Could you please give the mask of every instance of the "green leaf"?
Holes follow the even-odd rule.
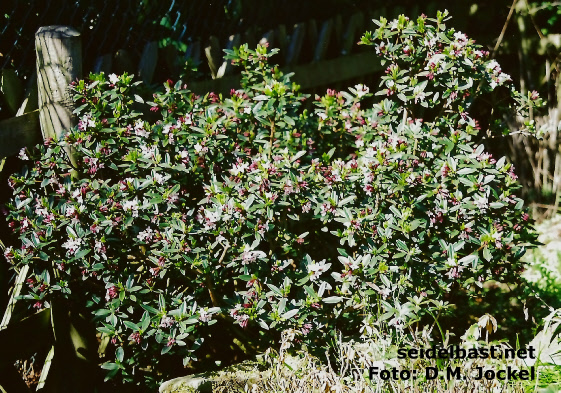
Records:
[[[328,304],[334,303],[338,303],[342,301],[343,299],[343,297],[337,296],[333,296],[325,298],[323,300],[324,303],[330,303]]]
[[[116,360],[121,363],[122,363],[124,359],[124,350],[122,346],[117,347],[115,354],[116,358]]]

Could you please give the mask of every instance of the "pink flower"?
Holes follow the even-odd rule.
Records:
[[[115,285],[107,289],[106,298],[107,302],[108,301],[111,299],[117,298],[119,295],[119,291],[118,289]]]
[[[136,333],[132,333],[129,337],[129,341],[130,340],[137,343],[135,344],[140,344],[140,343],[142,340],[141,336],[139,332],[134,332]]]

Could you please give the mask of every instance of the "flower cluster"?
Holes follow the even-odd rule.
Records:
[[[377,33],[366,33],[363,43],[376,45],[377,51],[389,64],[378,93],[361,83],[342,92],[331,90],[315,100],[315,110],[307,111],[302,104],[309,97],[267,60],[274,52],[260,45],[255,52],[244,45],[228,53],[228,58],[243,66],[242,87],[225,97],[210,93],[200,98],[179,82],[168,81],[148,102],[130,75],[94,75],[73,85],[76,101],[82,102],[80,124],[62,139],[19,154],[30,166],[10,181],[15,193],[10,205],[10,227],[21,239],[20,247],[6,249],[5,256],[13,265],[33,264],[32,284],[24,297],[41,307],[54,297],[67,298],[91,310],[93,320],[119,356],[106,352],[110,377],[119,373],[125,381],[141,382],[143,369],[165,374],[156,360],[161,353],[182,358],[185,364],[195,363],[197,349],[212,354],[212,342],[203,342],[216,322],[222,335],[250,329],[248,346],[275,342],[275,332],[290,328],[299,330],[308,346],[338,328],[352,334],[362,321],[364,312],[380,313],[394,326],[400,329],[457,285],[472,288],[489,279],[514,282],[523,268],[519,260],[533,236],[520,200],[515,195],[516,177],[506,159],[493,160],[476,141],[479,131],[470,103],[483,91],[490,94],[498,86],[510,82],[464,34],[443,28],[441,13],[433,23],[422,16],[416,23],[403,16],[391,23],[381,19]],[[76,155],[76,168],[64,154],[69,146]],[[135,101],[146,109],[144,114],[132,110]]]

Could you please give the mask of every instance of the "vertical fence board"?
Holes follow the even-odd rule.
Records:
[[[212,78],[215,79],[217,78],[217,74],[220,66],[222,57],[221,56],[220,46],[218,38],[212,35],[209,39],[209,44],[205,48],[205,52],[210,70],[211,70]]]
[[[22,102],[23,94],[23,85],[21,81],[17,75],[15,70],[11,69],[1,69],[0,90],[9,109],[12,114],[16,113]]]
[[[82,46],[80,33],[71,27],[63,26],[48,26],[39,28],[35,36],[36,44],[38,92],[39,104],[39,117],[42,134],[45,139],[52,137],[59,139],[64,132],[77,124],[77,117],[73,114],[74,106],[70,93],[69,84],[74,80],[82,76]],[[72,164],[76,164],[72,150],[68,147],[66,151]]]
[[[126,72],[130,74],[134,73],[136,68],[132,59],[130,52],[124,49],[119,49],[115,54],[113,61],[114,72],[118,74],[122,74]]]
[[[146,44],[143,50],[139,65],[139,76],[145,84],[149,84],[152,80],[155,71],[158,58],[158,43],[155,41],[151,41]]]
[[[201,60],[201,48],[200,41],[196,41],[190,44],[189,44],[185,55],[185,59],[188,60],[190,59],[192,63],[196,65],[200,64]]]
[[[269,48],[272,48],[274,45],[274,36],[275,38],[274,30],[269,30],[269,31],[265,33],[259,41],[259,44],[264,45],[267,43],[269,44]]]
[[[323,60],[327,51],[330,42],[331,34],[333,27],[333,20],[332,19],[325,21],[322,25],[318,40],[316,45],[314,54],[313,61],[318,61]]]
[[[24,97],[24,99],[16,114],[16,117],[34,111],[38,109],[38,96],[37,75],[34,71],[29,80],[27,88]]]
[[[288,39],[285,25],[279,25],[276,30],[277,32],[277,38],[279,47],[281,51],[281,53],[287,53],[288,45]]]
[[[307,35],[308,35],[307,39],[309,44],[311,48],[315,48],[318,38],[318,32],[317,23],[315,19],[314,19],[307,21]]]
[[[110,72],[111,74],[113,60],[111,55],[107,54],[105,55],[100,56],[95,60],[92,71],[93,73],[97,73],[104,72],[107,76]]]
[[[358,34],[362,33],[361,29],[363,28],[364,22],[364,13],[358,13],[353,15],[352,15],[349,21],[342,40],[341,51],[340,53],[343,55],[347,55],[351,52],[353,45],[355,45],[358,40]]]
[[[216,78],[220,78],[231,73],[233,67],[230,60],[225,60],[220,67],[217,72]],[[226,46],[226,49],[231,50],[235,47],[239,47],[241,40],[241,36],[238,34],[229,37],[229,40]],[[225,55],[222,52],[221,55]]]
[[[286,65],[293,65],[297,63],[301,51],[305,33],[305,24],[296,24],[290,39],[290,43],[287,51],[286,58]]]

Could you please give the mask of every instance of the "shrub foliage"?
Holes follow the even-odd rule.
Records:
[[[74,306],[90,309],[99,331],[110,341],[105,369],[127,381],[143,379],[142,369],[157,377],[160,353],[181,356],[186,364],[194,361],[211,325],[220,321],[249,345],[277,337],[275,332],[291,327],[301,331],[301,340],[311,347],[336,328],[351,334],[373,315],[400,329],[427,310],[444,307],[443,295],[456,287],[474,288],[489,280],[514,282],[523,268],[520,258],[533,238],[521,201],[514,194],[517,184],[513,166],[503,158],[495,160],[480,143],[482,136],[503,133],[502,117],[490,122],[489,130],[481,131],[473,108],[478,98],[500,93],[511,110],[524,111],[540,102],[535,93],[521,98],[499,65],[462,33],[444,27],[445,12],[432,19],[421,16],[415,22],[403,16],[391,22],[381,19],[375,32],[366,33],[360,43],[373,46],[387,68],[376,93],[362,84],[341,92],[330,90],[312,103],[286,75],[267,62],[276,51],[260,46],[254,51],[242,46],[227,55],[244,69],[241,88],[224,97],[211,93],[198,97],[181,82],[169,82],[146,103],[131,75],[94,75],[73,84],[81,122],[60,141],[50,140],[38,148],[22,150],[20,157],[29,163],[24,172],[10,178],[15,195],[9,207],[10,226],[21,238],[21,247],[7,249],[6,256],[16,269],[27,263],[33,266],[26,297],[34,308],[46,308],[53,299],[64,299]],[[79,164],[73,169],[64,148],[73,149]]]

